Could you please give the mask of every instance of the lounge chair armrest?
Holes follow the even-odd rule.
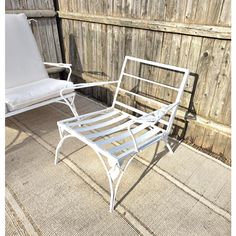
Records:
[[[58,67],[62,68],[69,69],[69,73],[67,77],[67,81],[70,81],[70,77],[72,72],[71,65],[72,67],[72,64],[60,63],[44,62],[44,65],[46,65],[54,67]]]
[[[72,64],[60,63],[45,62],[44,63],[45,65],[52,66],[60,67],[69,68],[73,65]]]

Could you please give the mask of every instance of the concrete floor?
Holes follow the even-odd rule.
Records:
[[[56,167],[53,163],[55,148],[59,140],[56,121],[72,116],[66,106],[55,104],[40,108],[6,119],[6,235],[69,235],[171,235],[219,235],[226,236],[231,234],[231,169],[217,161],[184,145],[172,141],[172,145],[176,148],[174,155],[169,154],[162,144],[154,145],[144,151],[134,159],[124,175],[117,196],[116,209],[112,214],[108,212],[109,208],[109,188],[105,173],[101,164],[92,149],[75,139],[70,139],[64,143],[62,150],[64,158]],[[103,108],[102,106],[79,95],[76,100],[78,109],[81,114]]]

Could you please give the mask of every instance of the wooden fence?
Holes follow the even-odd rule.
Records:
[[[220,157],[226,163],[231,164],[231,62],[231,31],[230,0],[183,0],[179,1],[169,0],[113,0],[109,1],[101,0],[73,0],[69,1],[63,0],[32,0],[28,1],[22,0],[6,1],[6,10],[23,11],[31,17],[37,17],[39,27],[34,29],[40,49],[46,61],[61,61],[60,45],[56,23],[54,3],[56,3],[60,21],[59,28],[61,33],[62,51],[66,61],[73,64],[73,76],[76,81],[114,80],[118,77],[125,55],[129,55],[182,67],[187,67],[192,71],[189,80],[189,84],[184,95],[174,128],[173,135],[178,138],[184,138],[188,142]],[[162,72],[156,72],[152,69],[148,68],[138,71],[144,75],[157,80],[168,81],[176,86],[177,80],[171,73]],[[172,93],[160,91],[151,87],[143,86],[141,91],[164,101],[170,101],[174,98]],[[108,90],[99,88],[90,90],[94,97],[106,103],[111,103],[111,92],[114,88],[110,86]],[[153,108],[153,104],[144,104],[136,99],[137,106],[143,109]],[[128,96],[124,94],[121,99],[130,100]],[[133,87],[132,82],[127,82],[127,86]]]
[[[192,71],[189,80],[189,86],[186,90],[181,106],[181,110],[175,123],[174,135],[208,151],[217,154],[225,163],[230,163],[231,137],[231,105],[230,52],[231,44],[230,11],[230,0],[185,0],[181,1],[167,0],[156,1],[152,0],[139,1],[131,0],[93,1],[73,0],[69,1],[59,0],[59,8],[58,15],[61,20],[61,29],[63,33],[64,50],[66,61],[73,64],[74,75],[79,82],[81,76],[88,82],[100,79],[117,80],[125,55],[129,55],[183,67],[187,67]],[[109,91],[105,91],[100,88],[91,90],[96,98],[109,103],[111,99]],[[172,94],[168,93],[159,93],[154,89],[149,87],[145,90],[150,96],[154,96],[158,99],[171,100]],[[162,80],[170,80],[170,74],[162,74]],[[145,71],[146,75],[153,75],[153,71]],[[145,108],[148,104],[138,104]],[[158,80],[158,75],[153,78]]]

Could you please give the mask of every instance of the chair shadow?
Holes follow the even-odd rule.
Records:
[[[194,120],[196,120],[196,110],[194,104],[194,100],[197,84],[199,77],[199,75],[195,73],[190,72],[190,75],[193,80],[193,85],[191,89],[191,90],[188,91],[184,90],[185,93],[189,93],[191,94],[186,112],[185,111],[184,119],[182,119],[174,118],[176,119],[180,122],[184,123],[183,126],[178,126],[175,124],[173,124],[173,129],[170,136],[175,138],[181,141],[185,139],[186,137],[186,133],[189,125],[189,121]],[[186,107],[182,107],[184,109],[186,109]],[[181,104],[180,106],[181,108]]]
[[[30,136],[26,137],[23,141],[17,144],[16,143],[21,134],[24,133],[22,130],[18,129],[16,129],[16,127],[10,123],[11,124],[7,124],[6,127],[8,127],[12,129],[17,130],[17,134],[16,135],[10,143],[6,146],[5,147],[5,155],[10,154],[12,152],[16,151],[32,140],[32,137]],[[7,134],[8,133],[5,133],[5,137]],[[5,138],[6,140],[6,137]]]
[[[91,75],[100,76],[106,76],[108,79],[109,77],[104,71],[88,70],[84,70],[81,59],[79,48],[77,45],[76,39],[74,35],[70,33],[69,38],[69,60],[72,65],[72,70],[75,71],[76,71],[76,79],[83,80],[83,73],[86,73]]]
[[[182,128],[177,126],[173,124],[173,129],[172,134],[179,133],[179,131],[181,131],[181,135],[177,139],[169,139],[171,148],[172,148],[173,152],[175,152],[179,146],[181,142],[185,137],[188,126],[189,121],[187,120],[195,120],[196,118],[196,111],[194,105],[194,98],[196,90],[197,83],[199,78],[198,74],[194,73],[191,72],[190,75],[193,79],[193,85],[190,91],[186,91],[191,94],[191,95],[187,109],[187,110],[184,117],[184,127]],[[123,202],[123,201],[142,180],[163,157],[168,153],[168,149],[165,147],[164,151],[158,152],[159,143],[158,143],[155,149],[152,159],[147,167],[135,182],[130,188],[117,202],[115,206],[116,207]],[[134,86],[134,91],[136,91],[138,87]],[[170,135],[170,137],[174,137],[174,135]]]
[[[41,113],[45,113],[46,109],[50,106],[50,109],[58,113],[57,109],[54,110],[52,105],[47,105],[24,113],[16,115],[16,117],[11,117],[7,118],[11,122],[6,122],[5,127],[7,128],[14,129],[16,132],[15,136],[11,138],[13,139],[5,146],[5,153],[6,155],[12,152],[17,150],[22,147],[26,144],[33,139],[32,136],[27,136],[20,142],[16,144],[17,141],[22,133],[29,133],[24,131],[21,128],[14,124],[14,120],[18,121],[19,122],[23,121],[25,116],[28,114],[32,116],[38,117],[36,116]],[[42,135],[43,136],[55,131],[58,132],[57,129],[56,122],[48,126],[48,122],[52,122],[51,119],[50,121],[46,115],[41,121],[42,124],[47,124],[46,128],[40,127],[33,131],[32,129],[23,123],[22,124],[23,126],[30,130],[30,131],[43,139]],[[68,154],[66,155],[68,156],[74,153],[72,152]],[[7,133],[5,133],[5,136],[7,136]],[[58,134],[58,139],[59,137],[59,132]],[[43,141],[47,142],[45,139]],[[64,152],[63,155],[65,155]],[[58,141],[59,143],[59,138]]]
[[[72,65],[72,72],[73,70],[71,77],[73,82],[76,83],[82,83],[93,82],[93,80],[92,81],[88,81],[83,77],[86,75],[93,79],[94,79],[94,81],[110,81],[111,77],[103,71],[97,70],[85,70],[82,64],[82,62],[80,54],[80,49],[78,45],[77,44],[76,38],[74,34],[70,34],[69,37],[69,60]],[[112,92],[109,88],[105,88],[102,86],[97,86],[93,88],[88,88],[80,89],[80,92],[85,95],[96,99],[108,105],[111,105],[111,101],[113,97],[113,90]],[[99,93],[97,92],[100,91]]]
[[[13,144],[14,146],[14,144],[18,139],[20,136],[22,132],[23,131],[18,130],[17,134],[16,135],[12,141],[8,144],[7,145],[6,147],[5,145],[5,150],[8,151],[7,149],[10,149]],[[9,127],[9,126],[10,125],[6,126]],[[6,140],[6,137],[5,138]]]
[[[174,123],[172,127],[172,131],[170,134],[170,136],[179,140],[184,140],[188,127],[190,119],[191,120],[196,120],[196,110],[194,104],[194,99],[198,81],[199,77],[200,76],[196,73],[190,72],[189,76],[188,81],[192,80],[192,84],[191,88],[187,89],[184,90],[184,93],[192,94],[191,95],[187,106],[182,106],[180,105],[179,107],[185,110],[184,118],[182,119],[175,117],[175,120],[177,120],[181,123],[185,123],[183,125],[179,126]],[[131,90],[131,92],[138,94],[139,92],[140,81],[139,81],[134,84]],[[136,108],[140,109],[143,105],[139,103],[139,102],[135,100],[134,96],[130,96],[130,98],[132,98],[133,105]],[[154,97],[152,97],[149,93],[149,97],[153,99],[157,99],[159,101],[163,103],[166,103],[166,101],[162,99]],[[140,77],[142,77],[142,63],[141,63],[139,68],[138,75]]]
[[[9,127],[8,128],[16,130],[17,132],[15,136],[10,143],[5,146],[5,155],[10,153],[11,152],[16,150],[21,147],[31,139],[30,137],[26,137],[21,143],[15,144],[19,138],[22,133],[24,133],[24,132],[14,125],[14,123],[10,120],[12,119],[14,118],[7,118],[6,122],[5,123],[5,127]],[[7,132],[5,132],[5,141],[6,143]],[[8,120],[9,120],[11,121],[9,123]]]
[[[199,76],[197,73],[190,72],[189,79],[193,79],[192,88],[188,90],[183,91],[191,94],[189,101],[188,106],[182,108],[186,110],[183,121],[181,120],[184,124],[180,126],[173,124],[173,128],[170,136],[177,138],[178,140],[182,140],[185,138],[187,129],[188,129],[189,122],[188,120],[196,120],[196,110],[194,106],[194,98],[197,84]],[[71,34],[69,36],[69,42],[70,62],[73,66],[73,71],[76,71],[76,76],[72,76],[76,82],[87,82],[83,78],[83,73],[87,73],[91,75],[104,76],[109,76],[105,73],[100,71],[85,71],[82,65],[79,49],[77,46],[75,35]],[[138,184],[152,169],[160,160],[161,158],[165,156],[168,152],[167,148],[160,152],[158,150],[159,144],[157,144],[154,154],[151,161],[147,167],[131,187],[121,198],[116,204],[115,207],[123,201]],[[180,144],[178,141],[171,140],[170,145],[173,151],[177,151],[176,150]],[[138,83],[134,85],[131,91],[138,94],[138,88],[140,84],[138,80]],[[81,93],[88,95],[92,94],[92,88],[90,88]],[[138,73],[140,76],[141,72],[141,68],[140,66]],[[137,103],[134,103],[135,107],[137,106]]]
[[[21,133],[25,133],[19,129],[18,128],[16,136],[14,138],[5,148],[5,155],[10,154],[12,152],[16,151],[25,146],[25,145],[33,140],[32,136],[30,136],[26,137],[23,141],[17,144],[14,143],[18,140],[19,136],[20,138]],[[64,152],[63,151],[63,146],[61,152],[61,155],[59,157],[61,161],[68,158],[68,157],[72,155],[81,149],[84,148],[85,145],[82,146],[78,148],[73,151],[72,151],[67,154]],[[15,128],[15,127],[8,124],[7,127],[16,129]],[[47,141],[45,140],[44,140],[45,142]],[[63,144],[66,145],[66,143]],[[56,147],[55,148],[56,150]]]

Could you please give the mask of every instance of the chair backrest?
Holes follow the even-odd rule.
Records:
[[[174,103],[179,103],[185,87],[189,73],[188,69],[155,62],[142,59],[129,56],[126,56],[122,66],[121,73],[119,79],[118,85],[115,93],[113,102],[112,107],[119,106],[129,110],[130,111],[140,115],[146,115],[147,113],[133,106],[131,106],[117,100],[119,94],[123,93],[124,94],[133,96],[134,98],[139,97],[137,98],[142,99],[148,103],[151,101],[153,105],[156,103],[159,107],[167,105],[167,104],[156,100],[142,94],[139,94],[129,90],[122,88],[121,87],[122,80],[126,77],[130,78],[134,80],[144,82],[161,87],[164,89],[167,89],[176,91],[176,97]],[[127,61],[132,61],[136,63],[140,63],[145,65],[152,66],[181,73],[184,76],[181,76],[182,81],[179,83],[179,87],[170,86],[164,83],[158,82],[153,81],[146,78],[146,79],[131,73],[126,73],[127,65]],[[175,106],[171,111],[168,120],[161,119],[159,123],[165,127],[163,128],[169,135],[173,121],[175,117],[178,106]]]
[[[40,53],[38,49],[37,44],[30,27],[25,14],[6,14],[5,17],[5,62],[6,88],[11,88],[41,79],[48,78],[48,75],[44,66]]]

